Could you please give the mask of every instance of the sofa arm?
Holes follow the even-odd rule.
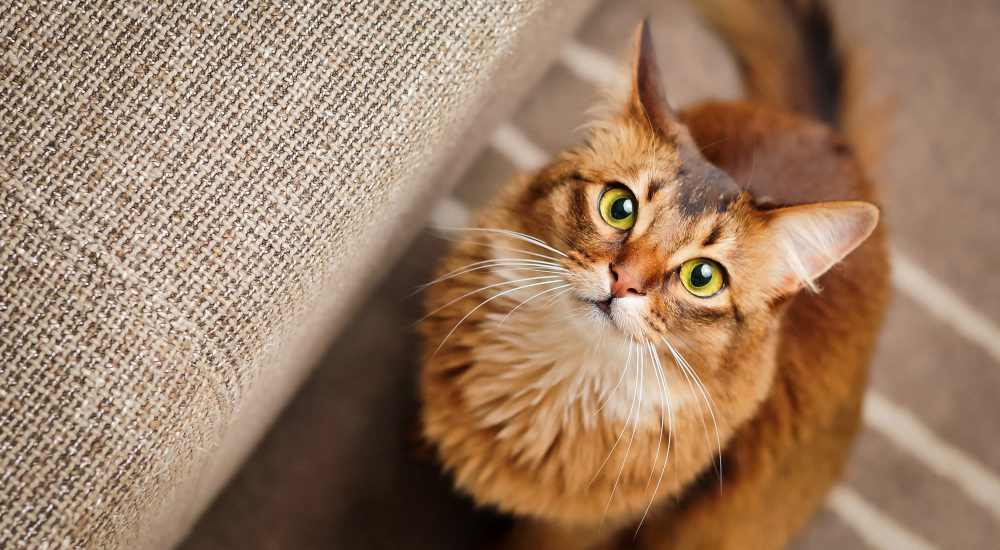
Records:
[[[18,2],[0,14],[0,467],[0,547],[161,547],[173,544],[240,461],[311,364],[311,354],[319,349],[382,265],[420,203],[448,189],[437,178],[458,175],[445,163],[459,151],[476,147],[555,53],[541,45],[567,35],[591,3],[511,2],[416,0],[401,2],[254,3],[129,3],[108,0],[86,3]]]

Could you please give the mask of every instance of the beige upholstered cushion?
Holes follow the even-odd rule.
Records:
[[[0,11],[0,547],[126,547],[170,544],[219,486],[308,367],[307,341],[322,341],[386,259],[387,245],[432,188],[476,120],[526,88],[508,84],[536,65],[552,54],[527,51],[563,22],[576,21],[588,3],[416,0],[309,3],[263,2],[36,2],[17,0]],[[249,428],[233,437],[231,426],[242,417]],[[261,411],[255,409],[256,395],[270,395]]]

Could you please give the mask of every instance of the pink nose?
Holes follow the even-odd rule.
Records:
[[[612,279],[611,292],[614,297],[619,298],[623,298],[630,295],[645,295],[642,284],[639,279],[627,270],[619,266],[609,265]]]

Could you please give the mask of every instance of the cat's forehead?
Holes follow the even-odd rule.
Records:
[[[740,189],[728,174],[700,158],[682,161],[656,162],[654,157],[620,165],[618,169],[604,175],[603,180],[609,183],[620,183],[626,185],[635,194],[640,204],[651,205],[659,209],[673,209],[684,218],[695,218],[711,213],[724,214],[739,197]]]
[[[676,191],[671,197],[681,214],[688,217],[697,217],[709,212],[724,213],[735,202],[739,195],[739,188],[733,179],[723,171],[699,157],[684,160],[677,174]]]
[[[704,161],[685,162],[667,171],[659,167],[648,168],[637,173],[635,179],[629,184],[639,203],[639,213],[633,233],[637,236],[644,236],[662,244],[665,249],[683,247],[696,240],[698,244],[711,244],[704,241],[718,241],[720,237],[731,233],[729,226],[740,197],[739,188],[727,174]]]
[[[592,142],[588,162],[596,179],[609,183],[620,183],[628,186],[641,202],[672,206],[686,217],[695,217],[710,211],[723,212],[736,200],[740,191],[736,183],[723,171],[705,160],[690,141],[682,136],[675,143],[666,143],[639,132],[618,131]]]

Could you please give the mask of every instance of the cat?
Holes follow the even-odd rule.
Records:
[[[707,12],[742,60],[755,102],[708,102],[678,113],[667,104],[647,23],[637,28],[628,95],[610,116],[591,125],[585,143],[567,150],[538,172],[513,181],[477,216],[475,226],[462,231],[426,294],[427,315],[419,324],[425,343],[421,382],[423,435],[461,492],[520,519],[503,547],[552,549],[619,548],[781,548],[815,511],[838,476],[857,429],[869,360],[887,302],[889,265],[873,189],[847,143],[827,125],[773,106],[823,113],[818,81],[798,82],[814,68],[810,25],[829,22],[821,9],[807,2],[722,2]],[[769,10],[795,26],[767,52],[738,27]]]

